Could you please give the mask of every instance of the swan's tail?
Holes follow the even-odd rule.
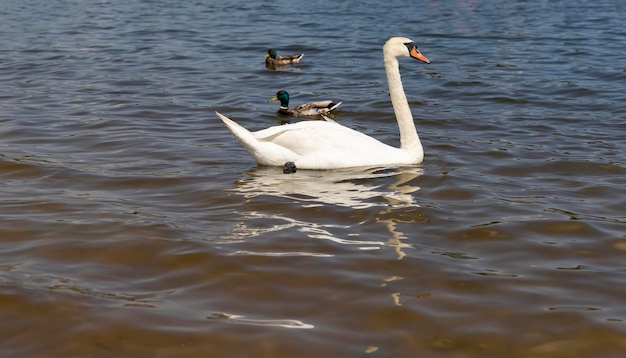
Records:
[[[216,115],[221,119],[235,137],[244,147],[249,148],[254,147],[254,144],[257,143],[257,139],[253,135],[253,134],[242,126],[227,117],[216,111]]]
[[[274,166],[282,166],[287,162],[296,160],[299,156],[289,149],[273,143],[267,140],[259,139],[251,132],[235,122],[218,112],[215,112],[218,117],[222,120],[232,133],[234,137],[238,140],[255,159],[260,164]],[[283,128],[283,126],[278,126],[279,130]]]

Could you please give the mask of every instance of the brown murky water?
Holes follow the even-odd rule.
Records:
[[[626,352],[626,337],[625,134],[626,33],[620,24],[626,12],[623,2],[602,0],[589,5],[542,1],[530,5],[485,1],[387,3],[388,12],[378,3],[214,3],[128,2],[77,3],[30,1],[2,4],[0,147],[0,338],[0,357],[319,357],[622,357]],[[213,114],[216,108],[253,130],[277,123],[275,103],[265,102],[279,89],[287,89],[298,103],[326,97],[344,101],[334,120],[396,145],[397,129],[387,93],[380,49],[387,37],[400,34],[414,38],[433,64],[402,62],[403,81],[427,155],[424,163],[417,167],[306,171],[287,176],[274,168],[258,167]],[[270,45],[284,52],[305,52],[301,65],[270,71],[263,67],[263,55]]]

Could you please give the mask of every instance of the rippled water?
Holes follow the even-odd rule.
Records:
[[[0,92],[0,253],[0,356],[316,357],[324,355],[342,357],[622,357],[626,351],[626,241],[625,228],[626,56],[625,3],[616,0],[507,2],[491,1],[288,2],[62,1],[1,1]],[[411,36],[433,63],[401,62],[403,81],[425,150],[425,162],[417,167],[306,171],[284,176],[277,168],[258,167],[213,113],[217,109],[252,130],[278,123],[277,105],[266,101],[280,89],[289,90],[293,103],[328,98],[344,101],[334,119],[396,146],[398,133],[386,86],[381,47],[388,36]],[[305,52],[302,64],[271,71],[263,67],[263,55],[272,46],[282,54]]]

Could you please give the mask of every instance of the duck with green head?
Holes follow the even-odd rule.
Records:
[[[265,57],[265,62],[267,67],[275,67],[275,66],[291,64],[299,63],[302,58],[305,54],[289,55],[285,55],[277,56],[277,53],[275,49],[269,49]]]
[[[335,103],[333,100],[327,100],[305,103],[289,109],[289,95],[286,91],[282,90],[277,92],[275,96],[269,99],[268,102],[280,101],[280,106],[278,112],[281,114],[297,117],[320,117],[329,113],[334,110],[342,104],[342,102]]]

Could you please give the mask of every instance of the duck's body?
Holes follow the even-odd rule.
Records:
[[[267,67],[272,67],[285,65],[299,63],[302,58],[303,58],[304,54],[290,55],[284,55],[278,56],[276,50],[270,48],[265,56],[265,62]]]
[[[278,100],[281,102],[278,112],[281,114],[296,117],[321,117],[322,115],[326,115],[340,106],[342,102],[335,103],[333,100],[327,100],[305,103],[289,109],[289,95],[285,90],[281,90],[273,97],[268,100],[268,102],[272,102]]]
[[[390,146],[364,134],[334,122],[322,121],[307,121],[270,127],[253,133],[216,111],[217,116],[223,121],[233,134],[261,165],[283,166],[288,162],[293,162],[298,169],[333,169],[362,166],[408,165],[421,163],[423,159],[423,151],[402,85],[399,70],[398,58],[411,56],[427,63],[431,62],[417,50],[417,46],[408,38],[395,37],[388,40],[384,47],[384,60],[392,103],[399,126],[401,146],[398,148]]]

